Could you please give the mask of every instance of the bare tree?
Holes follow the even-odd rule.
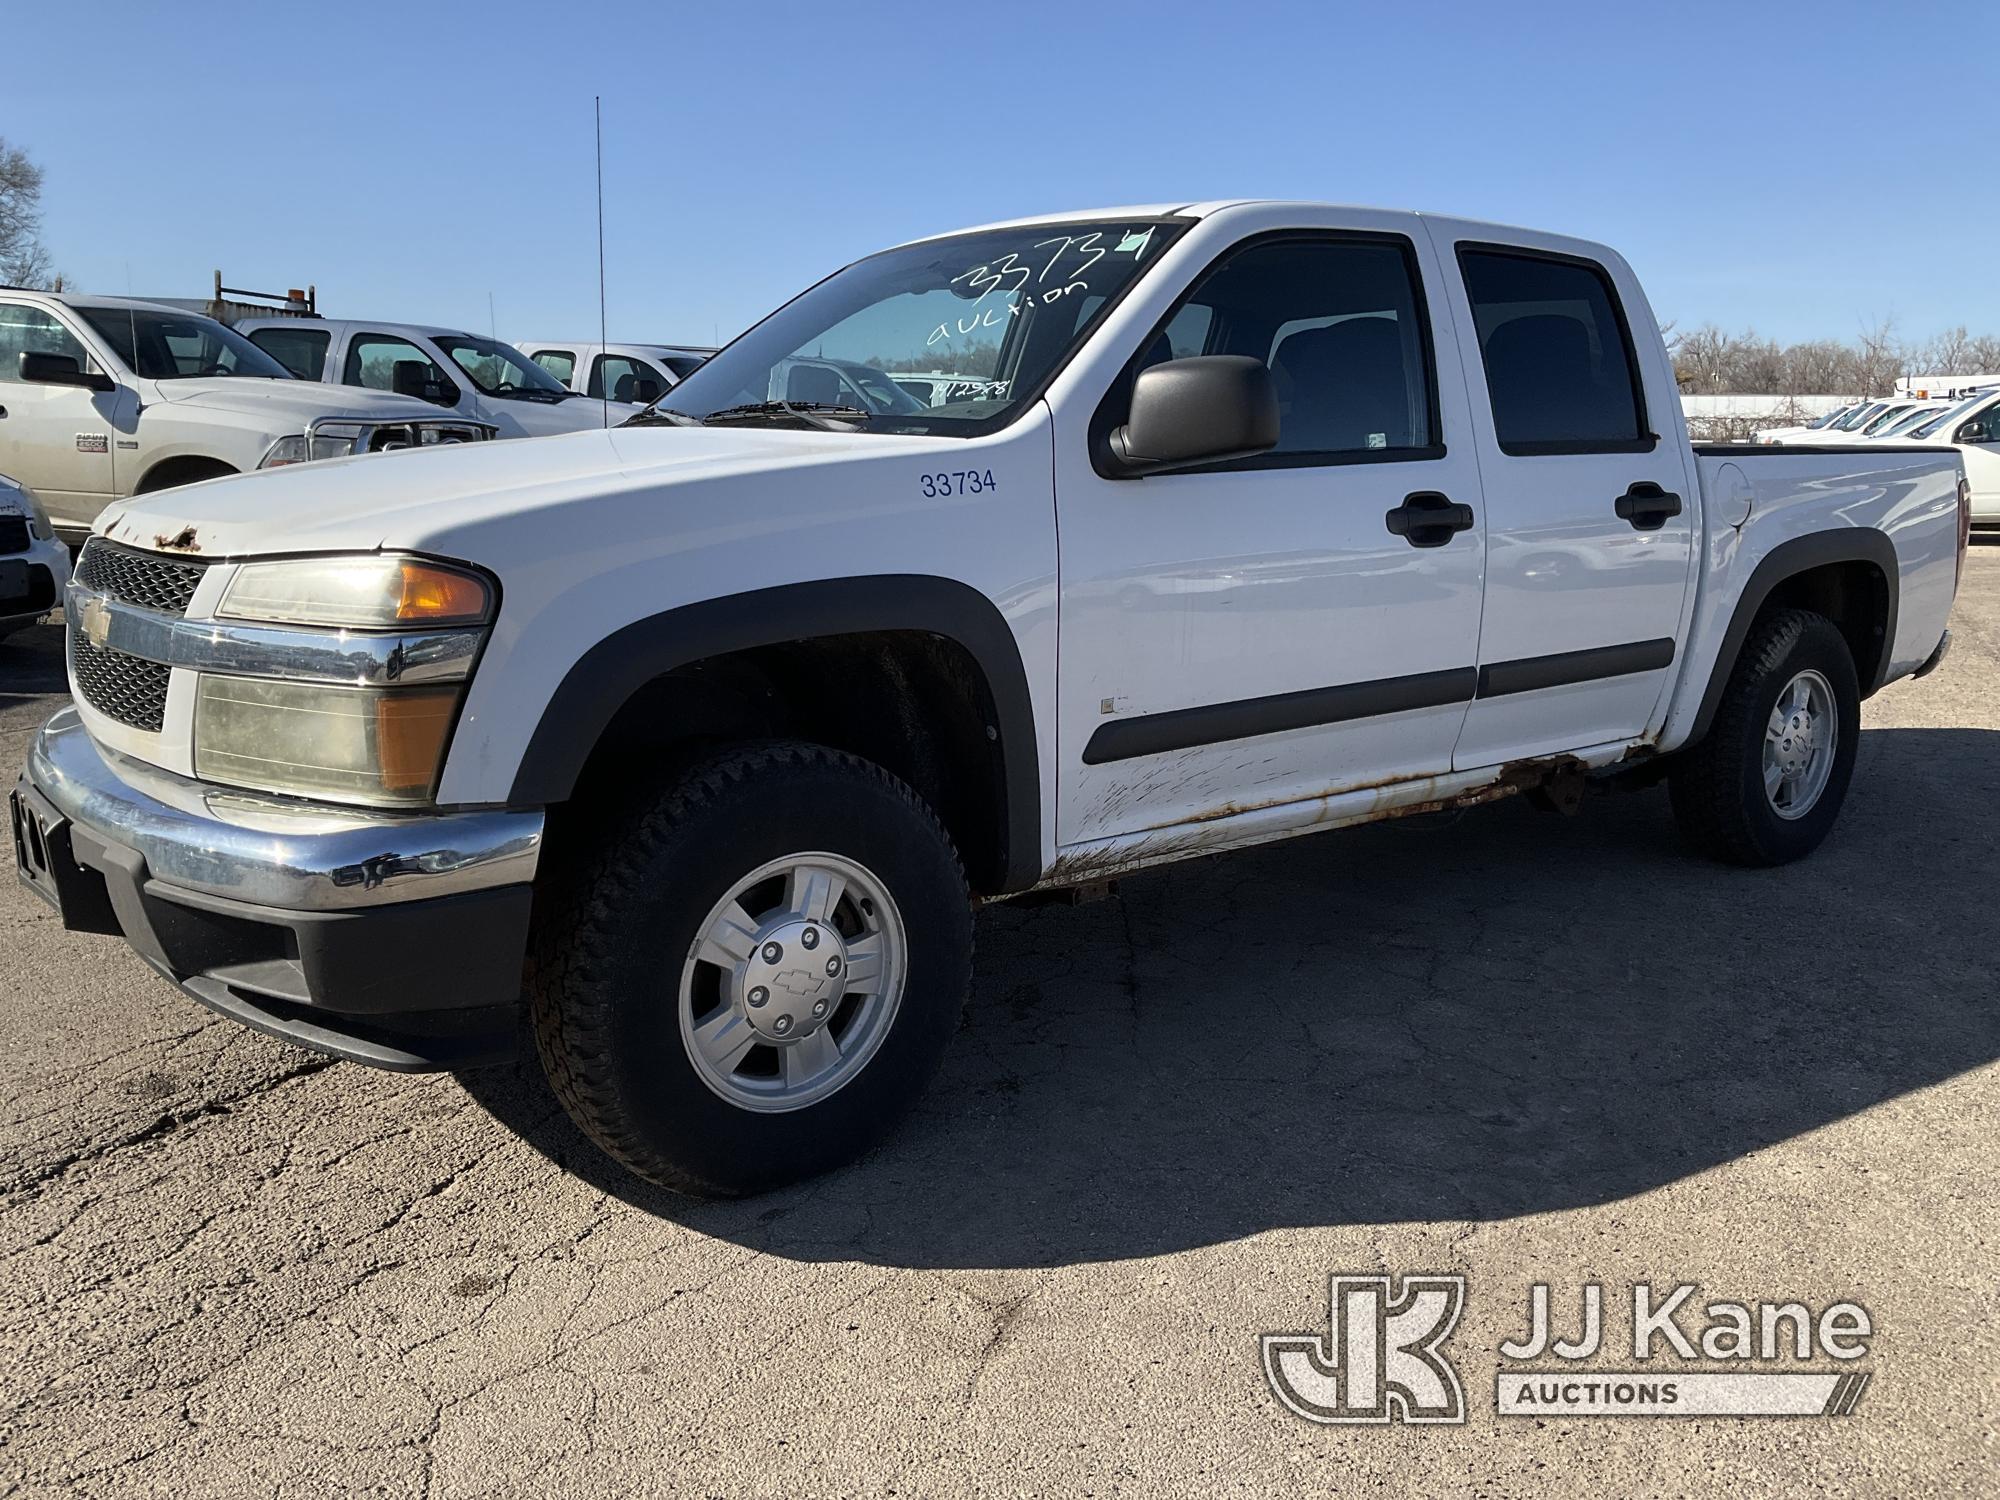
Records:
[[[52,278],[50,257],[40,239],[40,196],[43,179],[42,170],[21,151],[0,138],[0,283],[29,287],[47,286]]]

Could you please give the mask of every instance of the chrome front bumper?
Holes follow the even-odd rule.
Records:
[[[63,708],[38,731],[28,752],[26,780],[64,816],[105,840],[136,852],[154,881],[223,899],[295,911],[351,910],[532,882],[538,861],[544,822],[542,811],[483,811],[413,815],[295,802],[189,780],[102,749],[89,738],[73,708]]]
[[[65,708],[38,731],[9,808],[20,881],[55,908],[69,930],[120,935],[143,960],[205,1006],[262,1031],[341,1057],[399,1070],[455,1068],[505,1060],[516,1051],[524,959],[544,822],[540,811],[488,811],[407,815],[297,803],[192,781],[117,755],[90,740],[73,708]]]

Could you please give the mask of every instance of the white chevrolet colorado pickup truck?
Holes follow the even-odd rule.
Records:
[[[638,1174],[694,1192],[750,1192],[850,1158],[912,1102],[942,1057],[969,983],[974,901],[1091,884],[1156,863],[1525,790],[1570,807],[1587,779],[1666,780],[1681,827],[1702,850],[1747,865],[1797,860],[1824,839],[1849,788],[1864,697],[1941,660],[1967,532],[1967,491],[1950,450],[1690,447],[1655,321],[1625,261],[1598,244],[1447,218],[1293,203],[1223,202],[1011,222],[900,246],[832,274],[713,357],[638,421],[609,431],[313,466],[140,498],[105,515],[66,594],[74,699],[35,738],[12,807],[22,877],[78,929],[118,934],[203,1005],[301,1043],[388,1068],[459,1067],[503,1057],[528,1030],[557,1095],[599,1145]],[[773,372],[806,357],[899,369],[943,351],[984,382],[972,398],[911,411],[773,397]]]
[[[493,434],[489,424],[442,416],[433,405],[405,396],[354,391],[298,380],[244,337],[211,318],[172,306],[128,299],[36,292],[0,287],[0,470],[35,490],[62,538],[81,543],[101,510],[115,499],[264,467],[428,444],[477,441]]]

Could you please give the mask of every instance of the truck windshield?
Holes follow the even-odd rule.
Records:
[[[967,436],[998,429],[1029,403],[1093,329],[1110,304],[1138,279],[1182,229],[1179,223],[1153,219],[1046,223],[968,233],[909,245],[856,262],[802,294],[700,365],[661,400],[681,418],[807,425],[817,411],[872,432]],[[959,376],[951,401],[928,407],[883,374],[914,369]]]
[[[79,305],[75,310],[129,368],[143,378],[162,380],[223,376],[292,379],[291,373],[246,338],[221,323],[197,314],[107,305]]]
[[[495,341],[462,334],[436,334],[432,340],[447,353],[481,392],[491,396],[559,401],[573,394],[541,367],[510,346]]]

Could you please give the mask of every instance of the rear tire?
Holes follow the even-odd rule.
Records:
[[[596,1145],[641,1177],[679,1191],[721,1197],[771,1189],[851,1160],[882,1136],[921,1094],[956,1030],[971,974],[971,900],[955,849],[928,806],[885,770],[854,757],[807,744],[781,743],[734,750],[686,770],[636,814],[603,832],[539,893],[530,992],[538,1051],[555,1094]]]
[[[1777,609],[1759,618],[1744,643],[1707,736],[1680,756],[1669,778],[1671,801],[1680,831],[1697,850],[1725,862],[1746,866],[1772,866],[1803,858],[1824,840],[1836,820],[1852,776],[1859,736],[1860,696],[1855,666],[1845,638],[1826,617],[1800,609]]]

